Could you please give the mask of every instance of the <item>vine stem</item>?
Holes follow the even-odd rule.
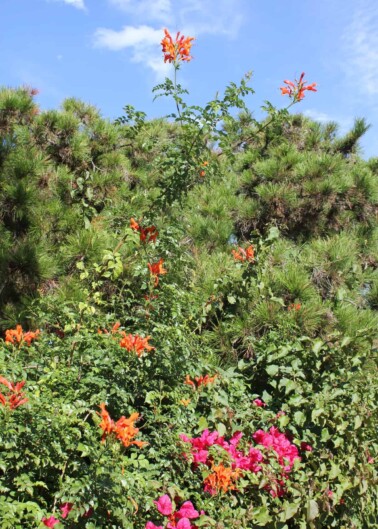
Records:
[[[179,105],[177,99],[177,74],[178,68],[179,70],[178,64],[174,63],[174,97],[179,118],[181,126],[182,127],[183,126],[182,117]]]

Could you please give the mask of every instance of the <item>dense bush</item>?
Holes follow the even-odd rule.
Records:
[[[0,341],[0,527],[12,529],[44,527],[137,529],[214,527],[218,529],[264,527],[275,529],[375,528],[378,524],[377,425],[377,203],[376,160],[364,161],[358,155],[358,140],[368,126],[360,119],[349,134],[338,138],[335,124],[321,125],[266,104],[267,118],[260,123],[253,118],[242,98],[252,92],[245,79],[226,88],[224,96],[201,107],[186,104],[184,89],[175,81],[180,65],[190,59],[190,38],[174,43],[166,33],[163,44],[166,60],[173,63],[175,77],[156,88],[157,95],[172,95],[176,109],[169,120],[147,121],[145,114],[127,106],[123,117],[110,124],[96,109],[73,99],[66,100],[59,111],[40,112],[32,100],[35,92],[25,88],[0,91],[0,183],[1,187],[0,314],[4,340]],[[280,90],[291,98],[288,108],[302,99],[306,90],[316,90],[301,79]]]

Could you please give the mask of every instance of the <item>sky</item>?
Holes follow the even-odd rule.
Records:
[[[172,74],[172,66],[163,62],[160,43],[165,27],[174,35],[176,31],[195,37],[192,49],[193,60],[183,65],[179,73],[179,82],[189,90],[188,103],[202,105],[211,100],[232,81],[237,83],[248,72],[252,71],[251,85],[255,92],[246,102],[257,118],[263,115],[260,108],[266,99],[281,109],[288,102],[279,90],[285,79],[296,79],[304,70],[308,83],[317,82],[318,92],[306,92],[306,98],[293,109],[321,122],[337,121],[342,135],[353,125],[354,117],[365,117],[372,126],[362,141],[364,158],[378,156],[378,0],[249,0],[0,0],[0,85],[13,86],[27,85],[40,90],[37,100],[42,109],[58,108],[66,97],[76,97],[99,108],[103,116],[112,119],[122,115],[124,105],[132,105],[152,118],[161,116],[172,110],[169,102],[160,99],[153,101],[152,87]]]

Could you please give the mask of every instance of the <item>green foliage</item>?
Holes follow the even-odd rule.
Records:
[[[288,111],[264,102],[265,119],[258,123],[243,98],[253,92],[245,79],[203,107],[186,104],[186,92],[174,78],[156,87],[157,96],[171,96],[176,110],[165,119],[148,121],[144,113],[127,104],[124,116],[112,123],[102,118],[97,109],[74,99],[65,100],[61,109],[39,113],[30,90],[0,90],[0,238],[0,316],[4,330],[19,325],[42,332],[28,346],[27,335],[19,342],[8,332],[0,342],[0,377],[0,406],[0,517],[4,529],[45,527],[41,519],[55,516],[60,527],[145,529],[147,521],[167,525],[153,502],[167,493],[178,508],[187,500],[204,513],[192,522],[196,527],[292,529],[363,529],[378,526],[377,361],[377,160],[364,161],[358,157],[358,140],[368,128],[364,120],[357,120],[351,132],[339,139],[335,123],[322,125]],[[244,433],[238,448],[246,458],[251,448],[261,452],[260,469],[240,469],[221,443],[208,447],[208,459],[193,466],[189,446],[179,435],[197,439],[208,430],[228,443],[238,432]],[[259,431],[275,433],[297,454],[293,461],[282,460],[273,445],[257,445],[254,435]],[[234,483],[212,495],[203,488],[206,481],[214,478],[216,464],[238,472]],[[135,425],[141,446],[122,442],[114,423],[135,413],[139,414]],[[99,404],[104,403],[114,424],[106,431]],[[10,395],[17,399],[29,399],[14,407]],[[11,384],[26,381],[19,391]],[[62,506],[73,507],[65,518]]]

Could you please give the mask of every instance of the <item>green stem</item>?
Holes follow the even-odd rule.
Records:
[[[177,112],[180,120],[181,128],[183,125],[181,112],[177,99],[177,77],[178,65],[176,64],[174,64],[174,97],[176,105]]]

